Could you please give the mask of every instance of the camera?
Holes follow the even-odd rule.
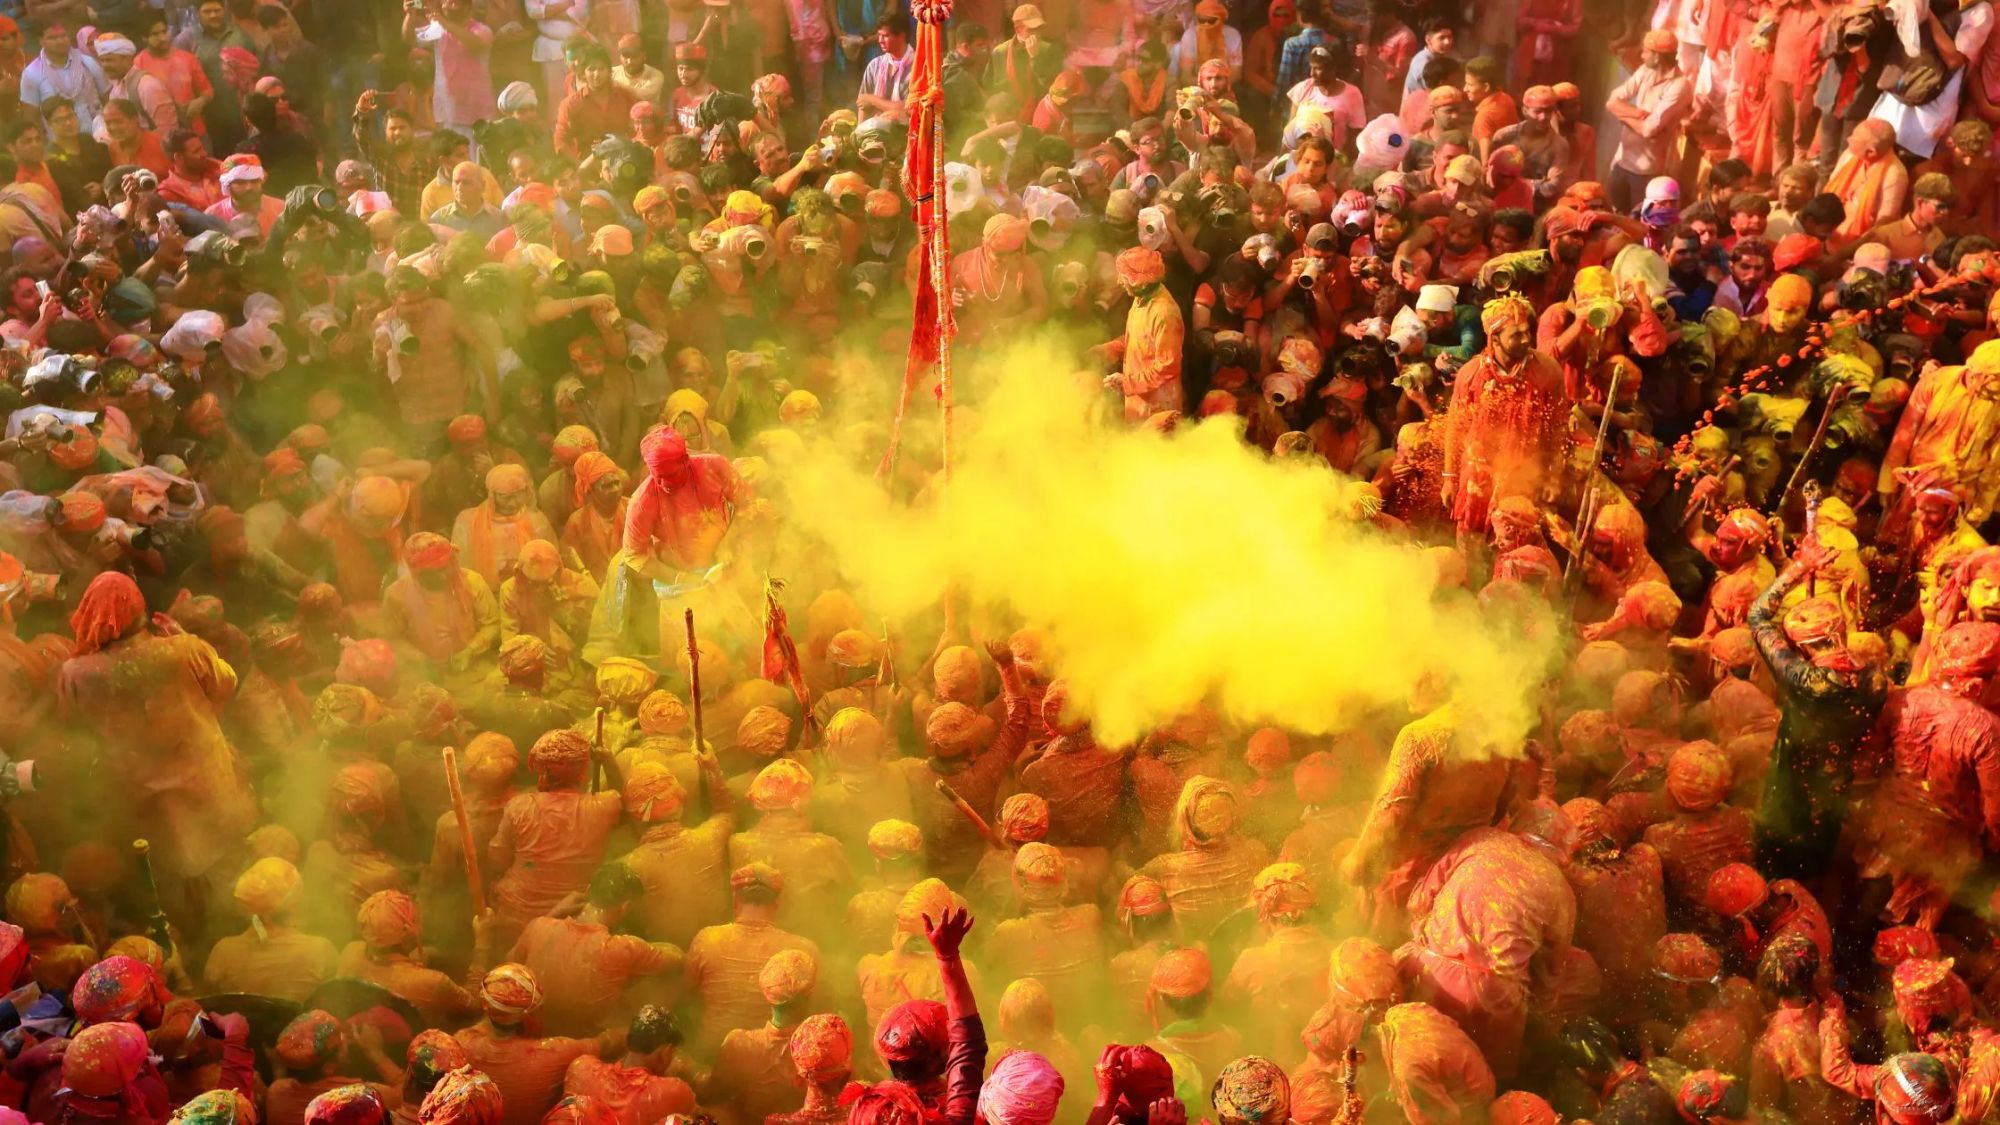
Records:
[[[315,306],[306,310],[301,318],[301,328],[307,334],[324,342],[331,342],[340,332],[342,327],[339,315],[334,309],[328,306]]]
[[[723,250],[739,254],[750,262],[759,262],[765,257],[769,249],[769,239],[760,228],[746,225],[734,228],[723,235],[720,245]]]
[[[1267,273],[1275,270],[1282,259],[1273,235],[1265,234],[1256,234],[1245,240],[1242,246],[1242,253],[1248,259],[1255,261],[1257,265]]]
[[[1177,115],[1181,121],[1191,121],[1199,110],[1207,107],[1207,96],[1198,86],[1182,87],[1176,91]]]
[[[1242,332],[1225,330],[1215,333],[1213,353],[1217,367],[1248,367],[1255,359],[1254,352]]]
[[[1158,250],[1164,247],[1168,241],[1166,212],[1164,207],[1156,205],[1140,209],[1137,219],[1138,242],[1148,249]]]
[[[1603,332],[1613,327],[1622,319],[1624,308],[1612,297],[1597,297],[1587,301],[1576,311],[1593,330]]]
[[[864,305],[872,303],[885,288],[888,277],[888,270],[886,264],[878,262],[865,262],[855,266],[852,273],[852,282],[855,292]]]
[[[385,334],[393,349],[404,356],[414,356],[419,348],[419,341],[406,322],[399,318],[392,318],[385,323],[380,331]]]
[[[1296,286],[1303,291],[1313,289],[1326,270],[1326,260],[1308,255],[1303,259],[1300,271],[1295,279]]]
[[[37,792],[37,773],[36,762],[32,760],[16,762],[0,753],[0,800]]]

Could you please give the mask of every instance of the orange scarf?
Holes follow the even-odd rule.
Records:
[[[1149,93],[1140,89],[1140,78],[1136,69],[1128,69],[1120,72],[1119,78],[1128,98],[1128,107],[1133,118],[1155,115],[1163,101],[1166,88],[1166,74],[1164,70],[1155,74]]]
[[[1851,158],[1841,162],[1830,179],[1825,190],[1839,197],[1846,205],[1847,217],[1837,229],[1837,234],[1845,238],[1857,238],[1874,226],[1890,164],[1895,160],[1892,153],[1871,161],[1850,154]]]

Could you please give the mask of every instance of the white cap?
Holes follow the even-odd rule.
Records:
[[[1451,312],[1455,308],[1457,287],[1445,284],[1432,283],[1421,286],[1415,308],[1420,312],[1433,312],[1442,313]]]

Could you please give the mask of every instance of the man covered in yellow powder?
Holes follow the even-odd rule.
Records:
[[[1344,880],[1370,891],[1374,928],[1382,937],[1401,937],[1404,903],[1411,887],[1460,834],[1492,825],[1504,806],[1513,763],[1474,744],[1464,730],[1464,718],[1456,704],[1447,703],[1405,725],[1396,738],[1366,820],[1340,871]]]
[[[1022,914],[997,924],[991,936],[992,959],[1001,979],[1035,978],[1062,995],[1095,995],[1108,951],[1099,908],[1093,903],[1063,905],[1068,893],[1068,866],[1060,850],[1046,843],[1032,842],[1021,845],[1014,855],[1012,869],[1014,889]]]
[[[772,955],[758,974],[758,988],[770,1007],[770,1017],[762,1027],[731,1030],[723,1039],[703,1094],[704,1101],[718,1112],[721,1122],[751,1125],[792,1108],[798,1097],[791,1081],[793,1071],[788,1050],[793,1035],[807,1015],[817,979],[817,961],[804,950],[786,949]]]
[[[1186,941],[1205,940],[1249,898],[1256,874],[1270,862],[1268,847],[1241,831],[1241,802],[1235,788],[1225,781],[1196,775],[1185,782],[1173,812],[1172,850],[1156,855],[1141,871],[1159,882]]]
[[[1219,1001],[1245,1031],[1249,1047],[1285,1062],[1296,1062],[1300,1053],[1296,1032],[1327,997],[1327,967],[1334,944],[1307,919],[1317,899],[1303,867],[1295,863],[1275,863],[1259,872],[1253,884],[1253,902],[1265,940],[1240,952],[1220,990]]]
[[[818,947],[813,941],[779,928],[775,922],[784,879],[767,864],[753,863],[734,870],[728,881],[734,896],[734,921],[704,928],[690,941],[685,962],[686,999],[699,1013],[693,1049],[711,1055],[729,1031],[760,1026],[769,1011],[758,982],[763,969],[773,955],[785,949],[800,950],[819,960]]]
[[[925,943],[925,917],[935,920],[952,911],[965,909],[965,903],[940,880],[932,878],[920,881],[906,893],[896,913],[895,929],[887,951],[862,957],[856,969],[859,989],[870,1029],[876,1027],[887,1013],[908,1000],[941,1000],[945,994],[936,963]],[[976,986],[978,975],[967,962],[966,973]]]
[[[824,727],[825,753],[814,773],[813,820],[817,826],[843,843],[852,859],[860,861],[874,851],[874,828],[885,821],[908,821],[912,815],[911,793],[889,758],[888,735],[879,717],[859,707],[849,707],[836,712]]]
[[[520,964],[503,964],[486,973],[480,988],[485,1017],[455,1035],[471,1066],[491,1078],[500,1091],[503,1110],[496,1125],[538,1125],[562,1095],[565,1076],[573,1060],[589,1055],[602,1055],[619,1034],[610,1030],[595,1039],[540,1035],[536,1020],[544,1001],[543,989],[532,971]],[[443,1082],[430,1097],[435,1098],[446,1090]],[[433,1121],[428,1113],[420,1119]]]
[[[454,1024],[475,1016],[481,1010],[477,997],[446,974],[424,963],[421,919],[416,901],[400,890],[385,890],[374,893],[360,905],[355,919],[359,938],[342,951],[338,965],[339,975],[372,981],[410,1003],[426,1021],[436,1024]],[[475,949],[472,963],[476,967],[486,963],[485,949]]]
[[[1905,468],[1931,473],[1935,480],[1953,486],[1965,508],[1965,518],[1975,526],[1986,520],[2000,497],[2000,460],[1995,457],[1996,435],[2000,435],[2000,341],[1987,341],[1975,349],[1965,365],[1936,368],[1918,380],[1881,464],[1877,488],[1895,521],[1905,517],[1910,506],[1903,487]]]
[[[535,494],[530,472],[520,464],[496,464],[485,476],[486,499],[457,513],[451,538],[466,566],[495,588],[511,573],[523,547],[532,540],[554,541],[557,533],[535,505]]]
[[[644,892],[644,886],[626,866],[614,861],[599,868],[592,876],[583,907],[575,914],[562,917],[545,915],[528,922],[507,959],[526,965],[551,993],[543,1014],[543,1028],[553,1033],[579,1035],[622,1021],[626,989],[642,979],[679,971],[682,952],[676,947],[613,931]]]
[[[528,754],[538,784],[535,792],[518,794],[507,804],[487,854],[496,919],[495,943],[512,941],[530,920],[547,913],[566,897],[584,890],[603,858],[609,834],[621,816],[616,765],[603,755],[612,790],[594,793],[583,791],[593,758],[590,742],[579,732],[555,729],[541,736]]]
[[[268,856],[252,864],[236,881],[233,896],[250,923],[243,932],[219,940],[209,954],[203,975],[212,992],[239,992],[302,1000],[336,971],[339,953],[327,939],[297,930],[291,923],[303,897],[303,879],[290,861]]]
[[[588,628],[589,615],[598,592],[597,582],[587,573],[566,567],[555,543],[536,538],[520,546],[513,573],[498,584],[502,645],[522,634],[534,636],[546,644],[559,681],[567,681]]]
[[[647,888],[634,913],[636,931],[656,941],[669,941],[686,948],[702,928],[723,925],[730,915],[728,844],[736,822],[730,795],[712,756],[704,756],[700,765],[711,816],[693,825],[684,823],[688,794],[670,768],[651,761],[636,764],[622,790],[625,811],[641,832],[638,844],[622,860]]]
[[[766,764],[749,786],[748,800],[759,815],[756,824],[729,838],[729,855],[732,868],[752,863],[768,863],[784,877],[786,892],[778,920],[787,929],[824,935],[832,929],[853,877],[843,845],[832,836],[813,830],[807,818],[813,791],[813,778],[804,765],[785,757]]]
[[[498,605],[491,586],[478,574],[463,567],[453,544],[436,533],[422,532],[410,537],[403,549],[409,573],[392,581],[383,594],[383,613],[389,637],[404,642],[427,659],[441,672],[461,677],[498,650],[501,627]]]
[[[1445,425],[1442,497],[1461,533],[1484,533],[1491,507],[1503,498],[1520,495],[1537,498],[1553,489],[1566,452],[1563,440],[1570,407],[1563,394],[1561,367],[1550,357],[1534,350],[1535,319],[1532,305],[1515,294],[1489,301],[1480,315],[1488,346],[1462,368],[1455,379]]]
[[[1183,411],[1184,399],[1180,376],[1185,326],[1180,308],[1164,286],[1165,261],[1159,252],[1142,246],[1125,249],[1115,260],[1118,282],[1132,299],[1123,337],[1106,345],[1107,355],[1120,363],[1120,371],[1105,378],[1105,386],[1123,393],[1125,418],[1132,422]]]

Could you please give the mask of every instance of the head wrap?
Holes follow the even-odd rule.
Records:
[[[1241,1123],[1249,1125],[1286,1125],[1290,1118],[1290,1089],[1284,1071],[1275,1063],[1259,1056],[1246,1056],[1232,1061],[1223,1067],[1213,1086],[1212,1099],[1219,1118],[1226,1125]]]
[[[88,968],[78,980],[71,993],[72,1006],[78,1019],[87,1024],[134,1021],[144,1013],[161,1009],[171,997],[152,967],[130,956],[109,956]]]
[[[146,620],[146,606],[144,597],[133,579],[120,571],[103,571],[90,581],[69,621],[71,633],[75,640],[74,654],[80,657],[95,653],[105,645],[130,633]]]
[[[1164,889],[1156,879],[1142,875],[1134,875],[1129,878],[1120,890],[1117,903],[1120,920],[1129,922],[1130,918],[1156,916],[1168,912],[1169,904]]]
[[[897,933],[902,935],[921,936],[925,933],[925,919],[929,918],[934,923],[948,911],[955,909],[962,903],[946,884],[935,878],[926,878],[913,885],[903,896],[898,905],[896,916]]]
[[[1184,947],[1168,951],[1156,962],[1149,979],[1149,990],[1159,995],[1179,999],[1187,999],[1202,995],[1209,989],[1212,978],[1211,962],[1204,951],[1198,948]]]
[[[758,759],[770,759],[782,754],[790,743],[791,719],[781,711],[767,705],[758,705],[747,710],[739,721],[736,734],[737,749],[745,754]]]
[[[1267,866],[1256,875],[1253,881],[1252,898],[1261,917],[1295,919],[1311,909],[1317,899],[1302,864],[1281,861]]]
[[[1939,677],[1947,679],[1990,678],[2000,669],[2000,624],[1983,621],[1964,621],[1950,627],[1938,640],[1935,657]]]
[[[668,768],[658,762],[646,761],[636,765],[626,779],[622,795],[626,812],[640,823],[652,823],[678,819],[685,802],[685,791],[678,779]]]
[[[82,1097],[107,1100],[118,1099],[122,1103],[132,1101],[131,1085],[145,1071],[149,1050],[145,1032],[134,1023],[114,1022],[88,1027],[71,1038],[61,1061],[61,1082],[63,1087]],[[134,1116],[144,1115],[140,1107],[132,1106]]]
[[[769,763],[758,774],[749,787],[748,797],[753,807],[762,812],[787,811],[800,811],[810,802],[813,782],[810,772],[799,762],[789,759],[779,759]]]
[[[211,1089],[199,1093],[176,1109],[169,1119],[169,1125],[254,1125],[258,1117],[255,1106],[245,1094],[235,1089]]]
[[[1878,965],[1892,970],[1906,960],[1937,958],[1940,952],[1936,937],[1932,932],[1913,926],[1897,926],[1884,929],[1877,934],[1873,944],[1873,957]]]
[[[327,1011],[315,1009],[301,1013],[284,1028],[275,1041],[273,1056],[289,1071],[302,1072],[312,1071],[337,1056],[345,1047],[340,1021]]]
[[[934,1071],[942,1066],[948,1041],[947,1010],[941,1002],[925,999],[914,999],[902,1002],[885,1014],[877,1028],[875,1043],[877,1053],[885,1065],[906,1064],[925,1064],[924,1069]]]
[[[1725,918],[1738,918],[1761,905],[1768,899],[1768,887],[1762,875],[1751,865],[1739,862],[1729,864],[1717,870],[1709,877],[1704,896],[1704,903],[1711,911]]]
[[[1055,1019],[1053,999],[1046,986],[1032,976],[1014,980],[1004,991],[998,1004],[997,1020],[1002,1038],[1017,1041],[1040,1041],[1055,1031]]]
[[[296,867],[285,859],[267,857],[255,861],[237,880],[233,889],[233,898],[245,913],[267,920],[280,919],[288,915],[301,899],[303,888],[301,877]]]
[[[677,479],[686,472],[689,460],[685,439],[678,431],[665,427],[655,427],[642,439],[640,448],[641,458],[653,476],[671,481]]]
[[[774,1006],[784,1004],[811,992],[816,982],[817,966],[812,954],[796,949],[786,949],[773,954],[765,963],[758,975],[758,986],[765,1000]]]
[[[554,579],[561,569],[561,558],[558,548],[545,539],[534,539],[522,544],[516,560],[521,575],[531,581],[545,583]]]
[[[1898,1122],[1920,1119],[1943,1122],[1953,1118],[1956,1103],[1955,1086],[1951,1073],[1941,1061],[1928,1054],[1904,1053],[1892,1056],[1882,1065],[1877,1077],[1874,1092],[1881,1109],[1895,1115]]]
[[[1046,1125],[1054,1119],[1064,1088],[1064,1080],[1047,1058],[1034,1052],[1017,1050],[1002,1057],[980,1088],[977,1107],[979,1117],[990,1125]]]
[[[637,705],[658,683],[658,675],[654,669],[642,661],[624,657],[611,657],[599,664],[594,683],[599,693],[611,702],[623,706]]]
[[[1007,253],[1019,250],[1024,245],[1031,230],[1031,222],[1025,218],[1004,214],[997,214],[987,220],[982,230],[981,243],[983,249],[990,254]]]
[[[771,865],[760,862],[752,862],[737,867],[730,873],[730,886],[733,892],[739,892],[756,889],[772,892],[782,892],[784,881],[782,873]]]
[[[443,570],[454,565],[458,551],[450,540],[437,533],[425,531],[410,536],[404,545],[404,555],[407,565],[414,571],[432,571]]]
[[[1129,288],[1159,283],[1165,276],[1165,262],[1158,251],[1141,246],[1135,246],[1126,249],[1117,256],[1116,263],[1117,276],[1120,284]]]
[[[1340,942],[1329,957],[1328,980],[1330,989],[1338,999],[1355,1006],[1389,1006],[1401,1001],[1403,992],[1393,957],[1383,946],[1365,937],[1351,937]]]
[[[1954,970],[1954,961],[1949,959],[1909,958],[1899,963],[1891,974],[1894,1003],[1899,1015],[1912,1032],[1926,1031],[1933,1020],[1941,1018],[1954,1023],[1961,1017],[1973,1013],[1973,1000],[1968,985]]]
[[[1176,845],[1182,848],[1195,848],[1211,845],[1229,835],[1236,827],[1240,818],[1240,802],[1234,787],[1225,781],[1198,775],[1188,779],[1183,786],[1174,810],[1173,819]]]
[[[304,1125],[381,1125],[388,1120],[388,1111],[379,1093],[374,1087],[364,1083],[356,1083],[335,1088],[317,1096],[306,1107],[303,1120]]]
[[[511,82],[501,90],[496,99],[497,108],[501,113],[512,114],[531,107],[539,107],[539,95],[531,84],[523,81]]]
[[[885,860],[916,855],[923,849],[922,831],[914,824],[904,820],[888,819],[874,823],[869,829],[866,838],[866,844],[870,852],[879,860]]]
[[[852,1032],[844,1019],[835,1014],[819,1013],[808,1017],[793,1031],[787,1048],[795,1070],[808,1081],[823,1077],[839,1077],[849,1072],[853,1045]]]
[[[937,757],[950,759],[962,757],[988,742],[993,732],[993,721],[960,702],[946,702],[934,708],[926,721],[925,730],[926,740]]]
[[[502,1095],[491,1078],[468,1065],[448,1072],[423,1100],[417,1117],[421,1125],[500,1125],[502,1114]]]
[[[557,729],[546,732],[536,740],[529,753],[529,764],[544,788],[578,784],[588,769],[591,755],[590,741],[582,733],[569,729]]]
[[[1039,897],[1034,892],[1059,890],[1064,883],[1065,871],[1062,854],[1058,849],[1045,843],[1032,842],[1023,845],[1015,852],[1012,865],[1013,878],[1025,898]]]
[[[397,890],[383,890],[371,895],[358,907],[356,919],[358,935],[367,946],[377,949],[392,949],[402,946],[418,937],[421,927],[416,903],[408,894]]]
[[[1676,749],[1668,761],[1666,779],[1666,792],[1679,808],[1692,812],[1700,812],[1720,804],[1728,794],[1733,781],[1731,764],[1726,754],[1711,742],[1694,740]]]
[[[515,1023],[531,1015],[541,1007],[543,1000],[542,990],[535,976],[527,966],[517,963],[507,963],[488,971],[481,983],[480,995],[488,1017],[497,1023]]]
[[[1809,598],[1791,607],[1785,614],[1783,625],[1787,637],[1795,644],[1805,645],[1845,637],[1847,630],[1845,613],[1839,601],[1831,596],[1823,595]]]
[[[354,684],[336,683],[325,687],[316,698],[312,712],[313,726],[323,736],[329,738],[353,737],[373,726],[381,718],[381,706],[378,697],[366,688]]]
[[[1711,983],[1719,977],[1723,968],[1720,954],[1697,934],[1683,932],[1666,934],[1655,942],[1652,953],[1653,964],[1657,974],[1666,979],[1682,983]]]
[[[511,681],[520,682],[545,673],[549,655],[548,646],[540,638],[528,633],[521,633],[511,638],[501,645],[498,656],[498,666],[503,675]]]
[[[461,414],[450,421],[446,428],[446,437],[453,446],[470,446],[485,440],[487,433],[487,425],[482,416],[474,414]]]
[[[1154,1102],[1175,1096],[1175,1078],[1171,1065],[1155,1048],[1144,1045],[1127,1046],[1112,1044],[1105,1048],[1100,1063],[1113,1078],[1112,1098],[1116,1119],[1123,1121],[1144,1121],[1148,1109]]]
[[[576,458],[572,469],[575,485],[572,500],[573,506],[580,509],[586,505],[590,493],[598,481],[607,477],[621,476],[622,471],[611,457],[595,449],[582,451]]]
[[[1050,811],[1046,799],[1037,794],[1022,792],[1009,797],[1002,805],[998,826],[1006,839],[1015,843],[1035,842],[1045,839],[1049,826]]]

